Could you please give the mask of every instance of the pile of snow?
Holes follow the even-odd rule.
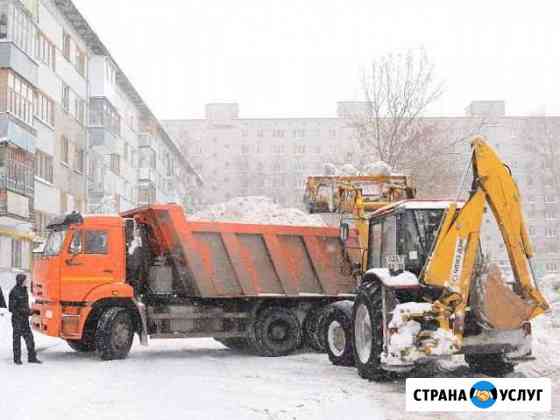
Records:
[[[382,161],[376,161],[378,162],[368,164],[364,166],[363,170],[361,172],[362,175],[373,176],[390,176],[392,173],[392,169],[390,165]]]
[[[354,176],[359,175],[359,171],[351,164],[344,164],[340,169],[340,174],[343,176]]]
[[[263,196],[248,196],[246,197],[236,197],[227,202],[213,205],[192,215],[187,216],[189,220],[196,220],[219,221],[259,224],[287,225],[310,226],[327,226],[319,215],[310,215],[298,209],[292,208],[284,208],[273,202],[271,198]]]
[[[360,170],[353,165],[348,163],[341,166],[338,166],[332,163],[325,163],[323,169],[324,175],[329,176],[388,176],[395,175],[390,165],[383,161],[379,161],[367,164]]]

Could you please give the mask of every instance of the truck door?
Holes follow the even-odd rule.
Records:
[[[61,266],[61,301],[82,302],[91,290],[101,285],[120,281],[122,277],[122,257],[116,249],[117,234],[116,230],[102,227],[88,228],[78,227],[70,229],[68,233],[71,238],[67,247],[63,252]]]

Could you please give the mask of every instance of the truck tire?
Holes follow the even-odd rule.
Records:
[[[333,365],[346,366],[354,366],[354,359],[352,339],[352,312],[353,302],[349,301],[342,301],[329,305],[333,308],[328,313],[324,323],[325,327],[323,334],[325,334],[324,340],[327,344],[327,352],[329,359]]]
[[[99,320],[95,336],[95,346],[98,353],[102,360],[109,360],[124,359],[128,354],[132,345],[134,334],[134,329],[132,319],[130,313],[125,309],[121,307],[112,307],[103,312]]]
[[[380,359],[383,349],[383,325],[382,302],[382,285],[378,282],[371,282],[361,287],[355,300],[352,316],[352,328],[353,330],[352,339],[354,354],[354,359],[359,375],[363,378],[375,381],[382,381],[387,379],[389,373],[382,369]]]
[[[286,308],[275,306],[271,306],[258,313],[251,332],[251,343],[253,348],[256,353],[262,356],[275,357],[288,355],[296,350],[301,345],[303,336],[302,329],[298,319],[293,311]]]
[[[307,315],[303,323],[303,327],[304,343],[314,351],[322,353],[326,351],[326,347],[322,335],[321,323],[325,314],[325,310],[328,305],[317,305],[308,311]]]
[[[73,350],[77,352],[85,353],[86,352],[91,352],[95,351],[95,343],[93,339],[83,339],[81,340],[66,340],[69,347]]]
[[[230,338],[215,338],[213,339],[219,342],[226,347],[232,350],[240,352],[245,352],[250,350],[250,344],[247,338],[241,337],[234,337]]]
[[[464,356],[466,362],[473,371],[477,373],[482,373],[491,376],[499,377],[514,372],[514,364],[506,360],[503,354],[499,353],[483,354],[474,354],[466,353]]]

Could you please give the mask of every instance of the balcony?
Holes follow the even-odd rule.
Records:
[[[101,155],[107,155],[117,153],[118,150],[116,137],[107,129],[103,127],[89,127],[90,139],[90,145],[93,149]]]
[[[150,182],[154,184],[157,184],[157,174],[153,168],[138,168],[138,181],[141,182]]]

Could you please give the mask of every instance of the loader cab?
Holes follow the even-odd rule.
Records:
[[[410,200],[389,205],[375,212],[370,219],[369,226],[367,268],[388,268],[392,272],[409,271],[419,276],[428,259],[441,222],[445,211],[449,207],[449,202],[443,201],[429,201]]]

